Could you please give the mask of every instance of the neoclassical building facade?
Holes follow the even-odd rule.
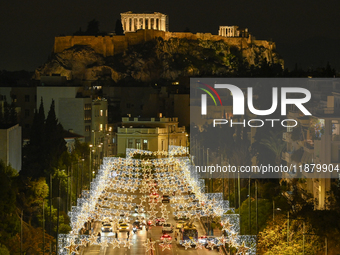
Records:
[[[123,26],[124,32],[134,32],[140,29],[151,29],[163,31],[168,31],[168,16],[164,14],[158,12],[150,13],[134,13],[130,11],[129,12],[121,13],[121,22]]]

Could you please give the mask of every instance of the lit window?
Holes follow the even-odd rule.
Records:
[[[108,115],[108,110],[106,110],[106,118]]]
[[[103,110],[100,110],[100,116],[103,116]]]
[[[103,124],[100,124],[100,131],[104,130],[103,129]]]
[[[136,139],[136,149],[141,149],[141,143],[140,139]]]
[[[143,139],[143,150],[148,150],[148,140],[147,139]],[[162,147],[163,145],[163,140],[162,142]]]

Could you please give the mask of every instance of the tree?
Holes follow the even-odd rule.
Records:
[[[56,117],[55,110],[55,104],[53,99],[45,123],[45,137],[44,141],[45,159],[45,174],[48,175],[53,172],[53,168],[58,168],[59,159],[67,149],[66,147],[66,143],[63,136],[63,127],[58,121]]]
[[[280,165],[281,161],[281,155],[283,150],[286,145],[286,144],[282,139],[282,134],[281,132],[277,132],[269,131],[269,135],[268,138],[263,139],[260,143],[267,147],[269,149],[274,153],[275,157],[275,163],[276,165]]]
[[[10,254],[6,246],[1,244],[0,245],[0,254],[5,255],[10,255]]]
[[[118,35],[124,35],[124,32],[122,24],[120,19],[117,19],[116,21],[115,30],[115,34]]]
[[[23,254],[43,254],[43,235],[45,235],[45,249],[44,253],[47,254],[49,253],[49,243],[54,240],[54,238],[46,233],[46,231],[44,234],[42,228],[38,227],[39,228],[35,228],[29,225],[25,222],[23,222],[23,244],[22,251],[23,249]],[[8,244],[9,249],[12,255],[13,254],[19,254],[20,252],[20,237],[19,233],[13,238],[12,238]]]
[[[23,149],[23,168],[20,174],[26,176],[32,177],[33,178],[37,178],[44,175],[45,163],[45,151],[43,146],[45,137],[44,133],[45,131],[45,118],[43,100],[41,97],[41,101],[38,112],[36,109],[34,116],[32,127],[30,133],[30,140],[29,144],[25,145]]]
[[[87,35],[97,35],[99,32],[99,22],[95,19],[94,19],[90,21],[89,20],[86,32]]]
[[[270,222],[267,226],[263,231],[259,233],[258,238],[258,248],[259,254],[271,255],[282,254],[303,254],[303,225],[301,220],[297,220],[291,219],[289,226],[289,246],[287,243],[287,220],[283,215],[279,215],[275,218],[275,222]],[[305,254],[319,254],[316,252],[322,251],[323,247],[323,242],[319,241],[319,237],[314,234],[312,227],[308,222],[305,222],[305,233],[309,233],[305,237],[305,245],[304,243]]]
[[[1,196],[0,205],[0,238],[0,243],[7,243],[9,239],[13,237],[19,230],[19,219],[17,216],[16,199],[17,189],[15,184],[13,181],[17,175],[16,171],[9,166],[6,166],[4,162],[0,159],[0,198]]]
[[[41,207],[42,207],[43,201],[48,195],[49,190],[48,186],[44,177],[40,177],[40,178],[36,180],[32,180],[29,178],[22,178],[21,181],[19,191],[20,206],[25,213],[26,219],[28,218],[28,224],[31,225],[32,218],[39,212]]]
[[[242,202],[240,210],[242,217],[241,222],[241,226],[242,233],[251,234],[256,234],[256,202],[253,198],[251,201],[251,233],[249,233],[249,198],[248,198]],[[266,227],[268,219],[272,214],[272,203],[266,199],[261,199],[259,200],[258,201],[258,230],[261,231]],[[235,211],[239,213],[239,209]]]

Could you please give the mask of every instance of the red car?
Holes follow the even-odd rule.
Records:
[[[165,219],[163,218],[157,218],[155,223],[156,223],[157,226],[162,225],[160,224],[165,222]]]
[[[172,237],[168,234],[163,234],[160,239],[162,240],[167,239],[170,241],[171,241]]]
[[[152,198],[158,198],[159,197],[159,193],[158,195],[155,191],[154,193],[151,193],[150,196]]]

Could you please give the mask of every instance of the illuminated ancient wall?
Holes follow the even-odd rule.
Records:
[[[249,47],[250,43],[270,49],[275,49],[275,43],[262,40],[255,40],[250,36],[249,38],[233,37],[225,37],[208,33],[199,33],[195,34],[186,32],[167,32],[149,29],[145,30],[139,30],[136,32],[128,32],[124,35],[106,36],[63,36],[55,37],[54,52],[58,53],[75,45],[87,45],[94,49],[97,53],[101,54],[105,57],[114,55],[125,51],[129,45],[136,45],[156,38],[161,36],[164,40],[168,40],[171,38],[179,38],[181,39],[186,38],[190,40],[198,40],[196,39],[217,41],[221,40],[225,41],[227,44],[243,48]]]

